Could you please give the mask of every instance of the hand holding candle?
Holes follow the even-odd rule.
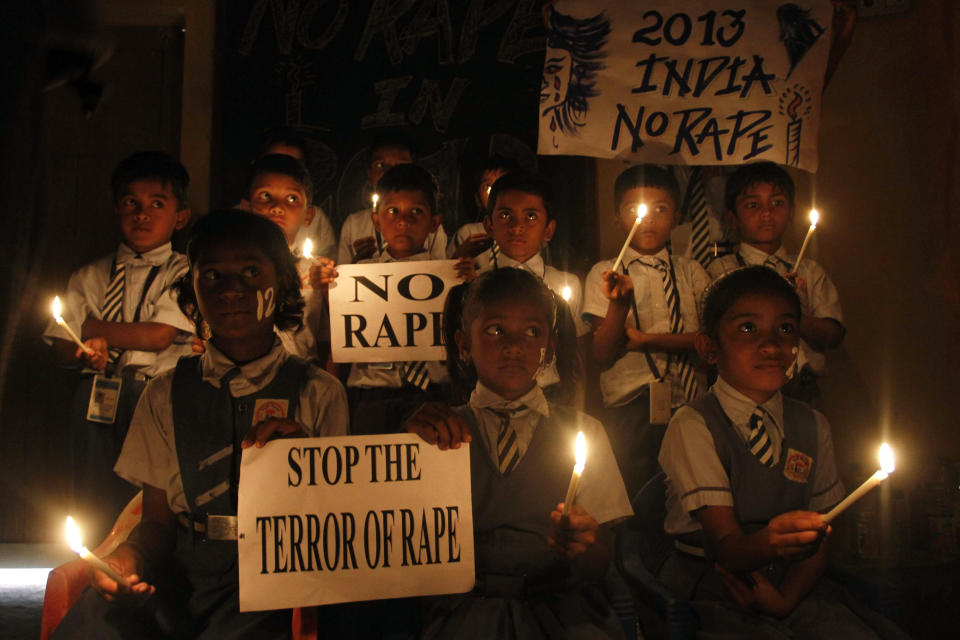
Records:
[[[799,252],[793,268],[794,272],[798,271],[799,265],[807,247],[810,239],[819,221],[819,212],[815,209],[811,209],[809,216],[810,224],[803,243]]]
[[[579,480],[584,468],[586,455],[586,446],[584,436],[582,432],[578,432],[575,445],[575,464],[564,502],[562,515],[567,515],[574,502]]]
[[[887,443],[883,443],[880,448],[879,455],[881,468],[877,471],[853,492],[822,517],[823,523],[829,523],[861,498],[873,488],[883,482],[895,469],[894,457],[892,449]]]
[[[646,215],[648,210],[646,204],[639,204],[637,210],[637,217],[630,231],[627,236],[623,246],[611,269],[612,271],[616,272],[630,243],[633,236],[643,219]]]
[[[77,554],[94,568],[100,571],[113,580],[120,586],[127,588],[131,587],[129,582],[108,564],[88,550],[82,543],[81,535],[78,527],[71,517],[67,515],[66,522],[66,534],[69,546]]]
[[[53,316],[58,325],[62,327],[67,332],[70,337],[88,356],[92,356],[95,354],[94,350],[84,344],[76,334],[72,330],[62,317],[61,312],[62,308],[60,299],[56,295],[51,307]]]

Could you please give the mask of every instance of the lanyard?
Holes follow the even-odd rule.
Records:
[[[646,348],[642,350],[650,370],[658,382],[662,382],[665,376],[661,374],[652,356]],[[636,302],[636,296],[634,295],[632,303],[636,327],[638,331],[642,331],[639,320],[638,308]],[[668,254],[668,262],[670,270],[670,276],[673,280],[674,286],[676,289],[676,282],[674,268],[672,260]],[[673,355],[668,353],[666,371],[669,372],[672,356]],[[627,264],[621,264],[624,275],[629,276]],[[645,264],[641,261],[644,266],[655,268]]]

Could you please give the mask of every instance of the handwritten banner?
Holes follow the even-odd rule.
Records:
[[[389,598],[466,592],[474,586],[474,561],[469,446],[442,452],[412,434],[275,440],[262,449],[250,448],[243,452],[238,506],[239,600],[241,612]]]
[[[830,47],[832,10],[830,0],[806,0],[797,4],[754,0],[702,0],[694,4],[661,0],[640,3],[593,0],[558,0],[548,15],[548,39],[540,97],[539,154],[568,154],[674,164],[734,164],[763,159],[815,172],[817,165],[817,138],[823,80]]]
[[[373,362],[436,361],[445,359],[442,332],[442,314],[444,302],[449,289],[459,283],[454,268],[455,260],[379,263],[337,266],[339,276],[329,292],[332,353],[335,362]]]

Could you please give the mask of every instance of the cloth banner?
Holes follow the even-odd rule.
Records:
[[[411,434],[271,440],[264,448],[247,448],[242,455],[238,508],[239,599],[241,612],[379,599],[466,592],[473,587],[475,579],[469,445],[444,452]]]
[[[830,0],[805,0],[796,4],[765,0],[705,0],[683,3],[667,0],[620,2],[612,0],[559,0],[546,13],[548,37],[540,95],[539,154],[579,155],[668,164],[739,164],[750,161],[767,160],[813,172],[817,167],[817,139],[823,81],[830,48],[832,7]]]
[[[332,355],[335,362],[384,362],[445,360],[442,326],[442,313],[446,296],[450,288],[460,283],[454,268],[455,260],[374,263],[337,266],[338,276],[329,293]]]

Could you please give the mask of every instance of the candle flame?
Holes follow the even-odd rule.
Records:
[[[882,471],[888,474],[893,473],[895,469],[894,454],[892,449],[889,444],[883,443],[880,448],[879,453],[879,460]]]
[[[372,208],[376,211],[377,207],[379,199],[379,194],[377,193],[373,193],[371,198],[372,202]]]
[[[76,553],[82,553],[84,548],[80,531],[74,520],[69,516],[66,517],[66,535],[69,547]]]
[[[647,205],[641,203],[638,207],[637,218],[638,223],[643,220],[643,218],[647,215],[648,209]]]
[[[61,302],[59,296],[55,296],[51,308],[53,317],[58,323],[62,322],[62,318],[61,311],[62,311]]]
[[[561,292],[561,296],[565,301],[569,302],[572,295],[572,288],[568,285],[563,285]]]
[[[585,438],[582,432],[578,432],[575,445],[575,472],[579,474],[582,472],[585,464],[586,452],[586,447]]]
[[[816,228],[819,220],[819,212],[815,209],[811,209],[809,216],[810,224],[811,228]]]
[[[312,241],[309,237],[304,240],[303,251],[303,257],[310,259],[312,258]]]

